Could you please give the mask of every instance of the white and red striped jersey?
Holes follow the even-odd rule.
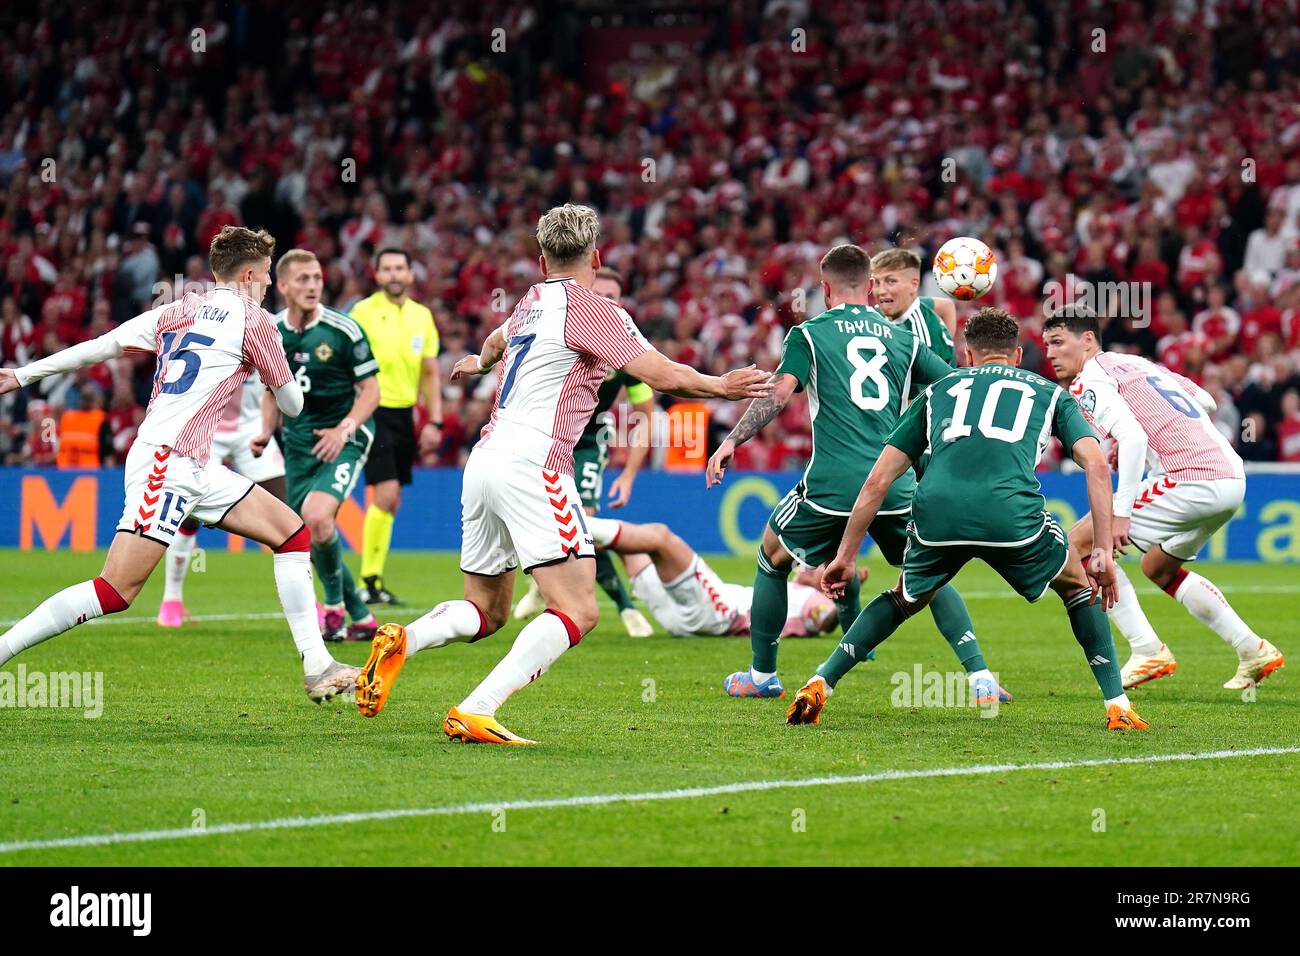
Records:
[[[1126,428],[1136,424],[1146,436],[1148,449],[1146,465],[1155,473],[1169,474],[1185,481],[1244,478],[1243,462],[1206,413],[1214,409],[1214,399],[1188,379],[1140,356],[1118,353],[1099,353],[1088,360],[1070,388],[1089,420],[1104,435],[1121,439]]]
[[[259,372],[263,384],[277,389],[292,378],[274,319],[250,298],[229,288],[218,288],[205,294],[187,293],[175,303],[154,309],[129,321],[110,333],[124,348],[153,351],[158,357],[151,398],[137,436],[143,441],[170,448],[205,465],[210,454],[213,435],[224,410],[234,400],[243,401],[242,387],[251,374]]]
[[[483,445],[503,449],[555,472],[573,473],[573,449],[596,407],[598,389],[611,368],[621,368],[651,348],[626,311],[575,282],[572,278],[547,280],[531,286],[502,328],[507,347],[498,365],[498,381],[491,418],[480,433]]]

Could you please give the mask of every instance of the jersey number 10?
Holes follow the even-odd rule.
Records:
[[[978,429],[984,437],[1009,443],[1017,443],[1023,439],[1033,407],[1034,389],[1026,383],[1007,380],[994,382],[985,395],[977,423]],[[972,379],[964,377],[947,390],[947,394],[956,399],[952,420],[942,434],[942,440],[946,442],[972,435],[972,427],[967,421],[971,399]],[[995,425],[993,421],[1003,394],[1008,389],[1020,394],[1013,423],[1010,428]]]

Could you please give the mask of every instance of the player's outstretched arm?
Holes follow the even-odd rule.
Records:
[[[856,560],[869,527],[874,520],[890,487],[912,465],[912,459],[898,447],[886,444],[860,491],[845,529],[835,559],[826,567],[822,577],[822,591],[832,598],[842,597],[850,580],[856,573]]]
[[[753,365],[731,371],[722,376],[705,375],[686,365],[672,361],[651,347],[623,366],[624,371],[648,385],[653,389],[684,398],[718,398],[734,401],[767,396],[772,390],[770,373],[759,370]]]
[[[5,369],[0,377],[0,394],[8,393],[55,374],[70,372],[121,356],[128,349],[151,351],[155,350],[154,331],[156,327],[158,310],[151,310],[124,323],[105,334],[73,346],[16,369]]]
[[[1094,551],[1085,563],[1085,570],[1094,587],[1095,594],[1101,598],[1106,609],[1113,607],[1117,599],[1117,588],[1111,547],[1112,533],[1112,498],[1109,466],[1099,441],[1093,436],[1079,438],[1071,448],[1071,457],[1085,472],[1088,497],[1093,520]]]
[[[462,381],[466,376],[484,374],[496,365],[504,353],[507,344],[501,328],[497,328],[488,337],[479,355],[465,356],[456,363],[450,376],[452,382]]]
[[[774,387],[771,395],[753,399],[731,432],[711,457],[706,468],[706,489],[720,483],[735,454],[736,449],[760,431],[783,410],[800,382],[793,375],[783,373],[775,376]]]

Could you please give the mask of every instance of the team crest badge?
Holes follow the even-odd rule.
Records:
[[[322,362],[327,362],[333,354],[333,349],[327,342],[321,342],[314,351],[314,353],[318,360]]]
[[[1096,396],[1094,390],[1088,389],[1083,394],[1079,402],[1086,413],[1091,414],[1094,412],[1096,404]]]

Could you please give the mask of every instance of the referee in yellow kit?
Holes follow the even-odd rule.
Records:
[[[410,484],[416,451],[413,408],[422,390],[429,418],[419,437],[419,450],[434,450],[440,441],[443,424],[440,374],[438,365],[439,337],[430,309],[407,297],[413,278],[409,255],[400,248],[383,248],[376,253],[374,263],[378,291],[355,305],[349,313],[365,332],[379,366],[380,402],[374,416],[376,436],[365,467],[366,482],[373,490],[373,498],[364,519],[361,575],[363,580],[362,597],[366,604],[400,604],[400,600],[383,586],[383,571],[390,544],[394,519],[401,500],[401,487]]]

